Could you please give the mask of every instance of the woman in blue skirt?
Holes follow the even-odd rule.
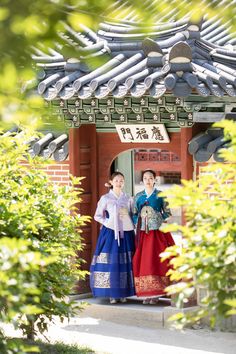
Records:
[[[102,224],[95,251],[90,269],[90,284],[93,295],[97,297],[109,298],[112,304],[119,302],[126,303],[126,297],[135,295],[132,267],[132,258],[135,250],[134,235],[134,227],[131,216],[132,206],[132,199],[126,194],[122,190],[124,186],[124,175],[118,171],[112,174],[110,181],[110,192],[102,196],[98,203],[94,218],[98,222]]]

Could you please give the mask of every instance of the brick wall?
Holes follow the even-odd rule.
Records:
[[[181,172],[169,172],[161,171],[159,174],[161,178],[162,176],[163,182],[161,183],[168,184],[180,184],[181,182]]]
[[[61,162],[57,162],[47,165],[44,170],[48,175],[53,183],[59,184],[62,185],[69,185],[69,161],[68,160]]]
[[[69,185],[69,160],[65,160],[67,161],[59,162],[53,162],[43,167],[43,169],[47,174],[50,178],[51,181],[56,184],[65,185]],[[24,165],[28,165],[27,162],[23,161],[22,164]]]

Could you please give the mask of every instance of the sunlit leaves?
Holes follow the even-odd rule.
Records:
[[[0,82],[0,91],[10,94],[15,93],[18,85],[17,82],[17,69],[13,63],[9,61],[9,62],[4,63],[3,67],[0,70],[1,79]]]
[[[49,179],[43,170],[45,162],[41,159],[31,159],[27,152],[28,148],[27,141],[38,135],[31,127],[15,135],[0,135],[0,181],[0,273],[0,303],[3,310],[0,314],[1,321],[10,321],[18,314],[17,322],[27,335],[32,334],[32,325],[37,321],[34,330],[43,332],[48,328],[43,325],[45,318],[52,319],[52,315],[68,316],[73,313],[72,303],[64,300],[71,292],[76,282],[87,274],[79,268],[82,260],[77,258],[77,252],[82,249],[81,226],[85,225],[89,218],[70,212],[80,200],[80,178],[73,179],[77,186],[57,187],[50,183]],[[32,97],[31,105],[38,105],[37,98]]]
[[[12,322],[13,319],[16,319],[19,314],[23,314],[26,316],[37,313],[38,314],[44,312],[40,304],[40,295],[41,293],[37,286],[37,279],[36,275],[42,268],[53,262],[53,257],[46,257],[39,252],[31,250],[32,242],[29,240],[22,240],[14,238],[2,237],[0,240],[0,292],[0,300],[1,312],[0,316],[1,322]],[[6,340],[4,344],[0,333],[1,350],[11,347],[11,341]],[[20,347],[20,343],[15,343],[16,347]],[[27,303],[29,298],[33,304]],[[22,353],[26,353],[26,347],[24,352],[22,349]]]
[[[79,25],[83,24],[90,28],[94,27],[93,26],[93,22],[91,17],[87,14],[71,12],[72,13],[68,14],[67,19],[70,26],[76,31],[81,31],[81,26]]]
[[[0,21],[4,21],[5,20],[9,17],[10,13],[9,9],[6,7],[1,7],[0,10]]]
[[[171,208],[181,207],[185,210],[186,226],[172,225],[166,226],[164,230],[179,231],[183,234],[183,247],[174,246],[166,250],[164,256],[172,256],[171,261],[172,268],[169,272],[171,279],[180,283],[171,285],[168,289],[169,293],[177,293],[177,304],[180,305],[190,296],[193,285],[201,295],[203,289],[207,294],[201,299],[200,308],[196,313],[181,316],[180,324],[184,325],[192,321],[198,321],[201,317],[209,316],[212,326],[219,324],[219,320],[235,313],[236,273],[236,202],[236,166],[235,162],[236,148],[236,123],[231,121],[226,121],[216,124],[225,128],[225,136],[231,140],[230,150],[232,154],[226,154],[228,158],[226,163],[214,163],[202,169],[198,181],[183,181],[182,186],[174,187],[162,194],[166,196],[170,195],[169,202]]]
[[[230,306],[231,308],[231,310],[227,311],[227,315],[236,315],[236,299],[226,299],[224,302],[225,304]]]

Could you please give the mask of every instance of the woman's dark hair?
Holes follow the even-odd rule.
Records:
[[[121,176],[124,178],[124,175],[120,172],[117,171],[113,173],[112,174],[110,178],[110,180],[113,180],[115,177],[120,175]]]
[[[115,177],[120,175],[121,176],[124,178],[124,175],[120,172],[117,171],[117,172],[112,173],[112,174],[110,177],[111,182]],[[105,182],[105,186],[111,189],[114,187],[110,184],[110,182],[106,183]]]
[[[143,181],[144,174],[147,172],[152,174],[155,180],[156,176],[156,172],[150,169],[148,169],[143,171],[142,172],[142,179]]]

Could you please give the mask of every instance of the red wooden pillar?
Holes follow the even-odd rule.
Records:
[[[188,149],[188,144],[191,139],[192,139],[193,135],[193,129],[191,128],[182,128],[181,131],[181,178],[187,180],[191,180],[193,177],[193,173],[194,169],[193,164],[193,159],[192,155],[189,154]],[[196,290],[189,299],[188,302],[183,305],[183,307],[187,307],[196,306],[197,302],[197,299]],[[182,224],[185,224],[185,216],[183,212],[182,215]]]
[[[70,170],[70,174],[72,174],[74,176],[79,176],[80,171],[79,167],[80,155],[79,143],[80,139],[79,140],[80,132],[80,128],[71,128],[69,131],[69,156]]]
[[[189,154],[188,149],[188,142],[192,139],[193,133],[192,128],[181,128],[181,179],[190,180],[193,178],[193,159],[192,155]],[[185,217],[183,212],[182,215],[182,224],[185,224]]]
[[[181,128],[181,178],[184,179],[189,180],[193,178],[193,158],[191,154],[189,154],[188,149],[188,144],[190,140],[191,140],[193,135],[192,128]]]
[[[71,128],[69,134],[69,150],[70,172],[73,175],[79,177],[86,177],[82,181],[81,186],[84,191],[82,195],[82,201],[79,207],[81,215],[88,215],[93,216],[96,207],[97,199],[97,156],[96,125],[83,125],[79,128]],[[97,235],[97,224],[93,221],[83,228],[83,232],[82,236],[84,240],[85,247],[81,254],[79,254],[86,262],[82,269],[88,270],[91,262],[91,257],[95,246]],[[88,278],[85,283],[80,283],[78,287],[78,292],[82,293],[83,292],[89,291]]]

